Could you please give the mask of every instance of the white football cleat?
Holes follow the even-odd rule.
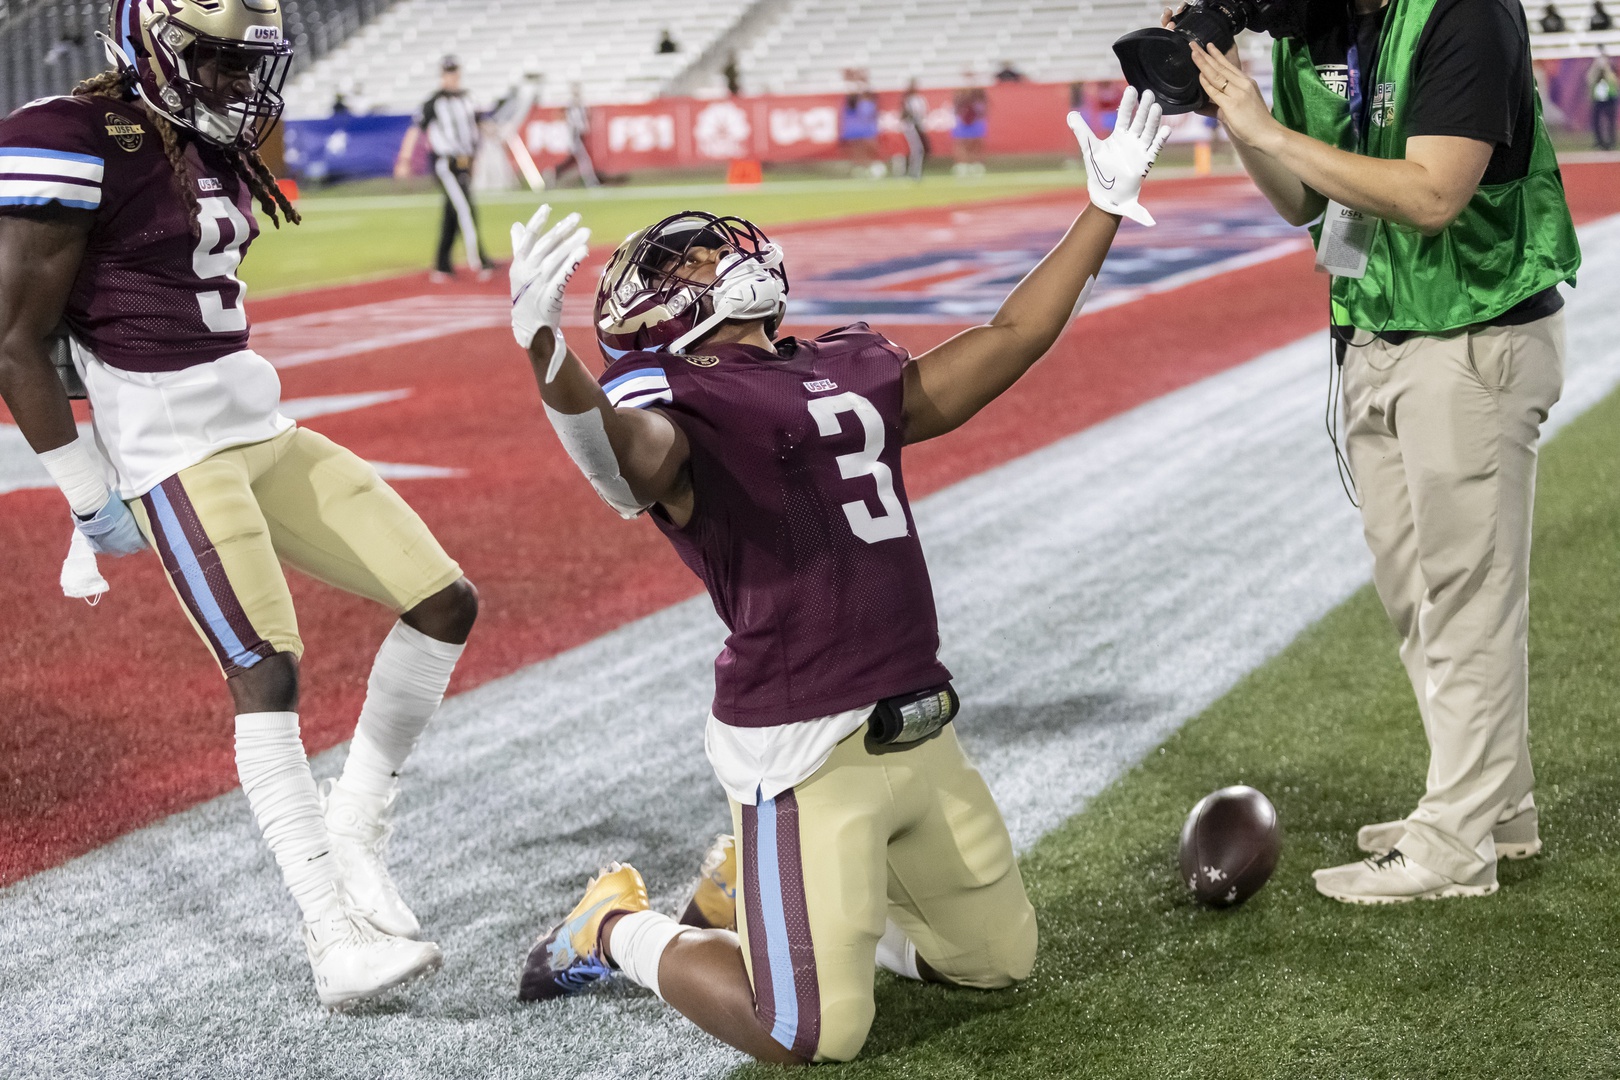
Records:
[[[416,941],[385,934],[353,908],[342,902],[332,904],[324,916],[302,923],[302,933],[320,1001],[326,1008],[341,1009],[377,996],[389,990],[436,971],[442,963],[442,952],[435,943]]]
[[[420,922],[401,898],[384,861],[387,843],[392,830],[388,813],[398,789],[384,797],[352,794],[334,780],[322,782],[319,794],[325,820],[343,884],[354,907],[378,929],[387,934],[403,938],[416,938],[420,933]]]
[[[1497,858],[1519,861],[1540,854],[1543,845],[1539,835],[1538,811],[1532,805],[1493,827],[1492,832]],[[1376,855],[1380,855],[1398,846],[1406,831],[1405,819],[1363,826],[1357,833],[1357,845],[1360,850]]]
[[[1485,896],[1494,893],[1498,887],[1494,861],[1470,881],[1453,880],[1410,860],[1395,848],[1384,855],[1341,866],[1316,870],[1312,875],[1319,893],[1341,902],[1374,905],[1401,903],[1421,899],[1435,900],[1444,898]]]

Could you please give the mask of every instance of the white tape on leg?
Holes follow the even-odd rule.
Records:
[[[566,414],[544,405],[545,413],[565,450],[607,504],[626,519],[636,517],[652,503],[637,500],[620,471],[619,464],[607,435],[602,417],[595,408],[581,414]]]

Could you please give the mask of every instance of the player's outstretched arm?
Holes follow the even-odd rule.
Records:
[[[527,224],[513,224],[512,317],[515,339],[529,354],[547,416],[567,452],[608,504],[623,516],[631,518],[655,502],[678,502],[685,492],[688,445],[683,434],[668,418],[653,410],[616,409],[580,359],[566,345],[560,329],[563,297],[568,283],[588,253],[589,230],[579,227],[579,216],[573,213],[542,234],[550,208],[543,205]]]
[[[1084,300],[1110,248],[1122,215],[1150,226],[1154,221],[1138,200],[1141,183],[1169,134],[1161,125],[1161,111],[1149,92],[1139,103],[1133,90],[1126,90],[1115,131],[1106,142],[1097,140],[1076,113],[1070,116],[1086,162],[1091,205],[1078,218],[1058,245],[1019,283],[989,323],[969,329],[916,358],[907,368],[905,390],[906,442],[918,442],[953,430],[1006,390],[1052,346]]]

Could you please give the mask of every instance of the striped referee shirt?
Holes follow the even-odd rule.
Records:
[[[425,102],[419,124],[426,132],[431,150],[439,157],[458,158],[470,158],[475,155],[479,143],[478,111],[464,91],[450,92],[441,89]]]

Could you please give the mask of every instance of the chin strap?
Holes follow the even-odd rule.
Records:
[[[783,279],[775,271],[783,264],[783,255],[780,245],[766,244],[757,254],[746,256],[733,253],[722,258],[717,269],[717,281],[708,294],[712,303],[712,313],[670,345],[671,353],[682,356],[688,346],[699,341],[724,321],[732,320],[771,319],[779,327],[785,308]]]

